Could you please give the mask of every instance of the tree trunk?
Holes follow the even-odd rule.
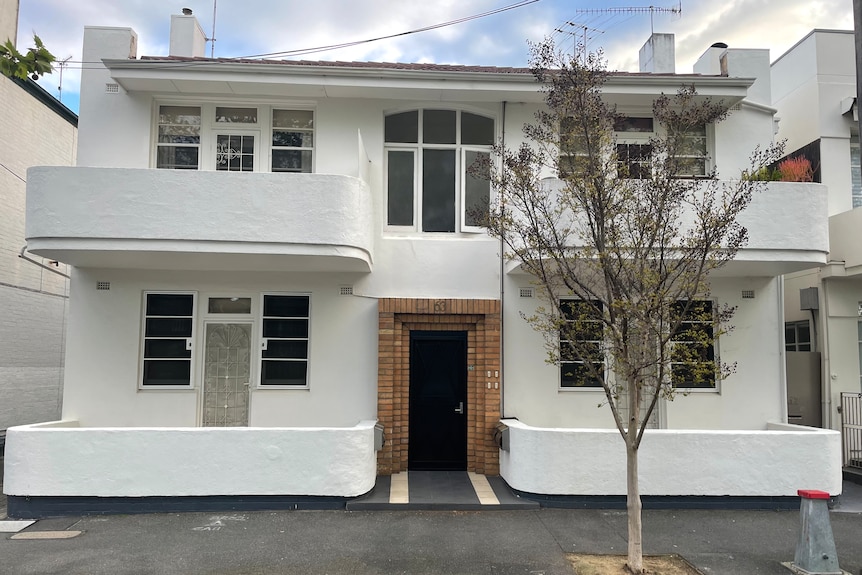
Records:
[[[628,528],[628,553],[627,566],[632,573],[639,574],[643,573],[642,521],[642,505],[639,491],[638,476],[638,450],[627,441],[626,451],[627,455],[627,506]]]

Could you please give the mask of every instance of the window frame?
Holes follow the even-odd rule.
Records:
[[[384,182],[383,223],[384,231],[427,235],[452,234],[479,234],[485,231],[483,227],[467,224],[465,199],[466,195],[467,166],[465,160],[465,152],[493,153],[492,147],[499,129],[497,115],[485,110],[476,110],[453,107],[437,106],[433,105],[395,109],[385,111],[382,119],[384,127]],[[423,217],[424,187],[423,178],[424,154],[426,150],[452,150],[455,156],[454,163],[455,180],[453,199],[455,203],[454,210],[454,231],[425,231]],[[389,215],[390,198],[389,187],[389,151],[405,152],[410,151],[414,153],[413,190],[413,220],[410,225],[390,224]],[[424,121],[426,111],[455,112],[455,143],[424,143]],[[417,111],[417,133],[415,142],[387,142],[385,136],[385,125],[388,117]],[[492,144],[464,144],[462,114],[471,114],[491,121],[492,133]],[[493,190],[489,181],[488,190],[489,202],[493,197]]]
[[[807,320],[792,321],[784,323],[785,335],[784,348],[786,352],[812,352],[816,351],[815,344],[812,337],[812,333],[810,321],[806,319]],[[803,342],[799,339],[800,328],[804,326],[808,331],[808,340]],[[789,329],[792,329],[795,336],[793,342],[788,342],[787,335]],[[810,348],[804,351],[798,347],[806,345]],[[793,349],[789,348],[793,345]]]
[[[269,137],[269,152],[268,156],[269,164],[269,171],[272,173],[315,173],[315,144],[317,137],[315,123],[316,110],[307,108],[279,106],[274,105],[270,108]],[[302,153],[307,151],[311,153],[311,157],[309,169],[307,172],[303,169],[297,170],[273,170],[273,153],[277,150],[298,151],[302,159]],[[279,126],[275,126],[275,120],[276,112],[283,112],[311,112],[311,128],[288,128]],[[278,131],[286,131],[303,133],[307,133],[311,135],[311,146],[305,146],[303,137],[303,145],[299,146],[277,146],[273,143],[274,135]]]
[[[202,106],[189,103],[160,103],[156,102],[153,117],[154,126],[153,131],[152,161],[151,164],[154,169],[179,170],[201,170],[203,156],[202,151],[204,115]],[[161,142],[160,138],[161,126],[193,126],[196,124],[187,124],[161,123],[161,111],[162,107],[186,108],[197,108],[198,112],[197,134],[198,142],[195,144],[187,143]],[[159,151],[166,148],[188,148],[197,150],[197,165],[194,167],[159,167]]]
[[[697,320],[681,320],[680,327],[685,323],[694,324],[706,324],[710,326],[712,343],[712,359],[707,361],[713,362],[714,372],[711,385],[678,385],[673,382],[674,374],[674,365],[679,365],[691,362],[680,362],[672,360],[675,346],[686,344],[696,344],[697,342],[689,340],[679,340],[672,334],[670,339],[669,376],[671,385],[674,390],[678,390],[683,393],[720,393],[720,387],[719,368],[720,364],[719,345],[719,339],[715,334],[717,326],[717,300],[713,299],[690,299],[693,304],[709,303],[712,317],[711,321]],[[671,305],[685,304],[688,300],[680,300]]]
[[[634,160],[639,167],[637,178],[632,176],[630,171],[628,176],[618,176],[623,179],[632,180],[649,179],[652,175],[652,170],[642,174],[643,164],[652,165],[654,153],[650,140],[656,136],[656,119],[652,116],[632,114],[621,117],[614,127],[614,154],[618,171],[621,164],[631,164],[632,160],[620,160],[620,146],[637,146],[641,152],[646,147],[646,155],[640,157],[645,159]],[[650,130],[621,130],[619,124],[631,119],[650,121]]]
[[[184,290],[143,290],[142,295],[141,306],[140,344],[137,381],[137,390],[144,391],[190,390],[195,389],[196,367],[197,362],[196,355],[196,346],[198,311],[198,291]],[[187,360],[189,364],[189,380],[187,384],[147,384],[144,380],[147,361],[165,360],[166,358],[147,357],[147,341],[158,340],[173,340],[186,339],[186,349],[189,353],[188,358],[176,358],[172,360]],[[147,315],[148,295],[169,295],[192,296],[192,316],[187,316],[169,315],[171,316]],[[164,317],[190,318],[191,322],[190,334],[186,337],[147,336],[147,318],[155,319]]]
[[[583,391],[604,392],[604,388],[601,382],[595,381],[590,384],[580,385],[564,385],[565,368],[565,364],[583,364],[588,362],[582,358],[571,361],[564,361],[563,356],[563,344],[569,340],[563,340],[564,334],[559,331],[558,336],[560,355],[558,382],[558,391]],[[604,336],[601,340],[595,340],[583,339],[578,341],[598,344],[602,359],[601,363],[603,366],[603,377],[606,382],[610,376]],[[603,303],[597,300],[585,300],[575,297],[560,297],[559,302],[561,310],[565,302],[589,302],[594,308],[597,304],[603,311]],[[592,323],[599,323],[604,334],[604,322],[601,320],[586,320]],[[562,321],[569,322],[564,316]]]
[[[295,173],[284,171],[272,171],[272,149],[293,149],[282,147],[274,147],[272,143],[273,132],[280,129],[273,126],[274,110],[311,112],[312,116],[311,140],[312,147],[295,148],[299,151],[311,151],[311,171],[301,173],[315,173],[316,161],[317,121],[317,103],[306,101],[282,102],[270,100],[261,102],[238,99],[224,99],[180,97],[167,99],[154,98],[152,106],[150,154],[150,166],[154,169],[182,169],[180,168],[158,168],[158,148],[172,144],[159,144],[160,111],[162,107],[191,107],[200,109],[200,118],[198,151],[198,164],[196,168],[185,168],[203,171],[224,171],[216,169],[215,149],[218,134],[255,134],[255,167],[251,173]],[[257,122],[225,122],[216,120],[216,108],[253,108],[257,110]]]
[[[257,372],[255,379],[255,390],[309,390],[311,386],[312,318],[312,294],[308,292],[264,292],[260,294],[258,345],[258,349],[256,358]],[[263,384],[264,374],[264,361],[304,361],[306,366],[304,385],[274,384]],[[308,308],[308,315],[304,317],[266,316],[266,297],[305,297]],[[265,336],[266,319],[306,319],[306,334],[306,338],[278,338]],[[287,341],[306,341],[306,356],[304,360],[298,360],[294,358],[265,358],[263,353],[267,350],[268,340]]]

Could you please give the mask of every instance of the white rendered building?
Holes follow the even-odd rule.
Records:
[[[516,490],[543,495],[603,496],[624,494],[624,449],[596,390],[570,388],[557,367],[546,364],[542,339],[520,317],[536,306],[529,277],[501,257],[501,245],[476,225],[470,210],[494,192],[464,169],[499,140],[516,147],[543,98],[529,70],[418,64],[211,60],[203,57],[204,36],[194,16],[172,16],[172,56],[136,59],[136,34],[130,29],[86,28],[84,60],[104,62],[83,72],[78,167],[36,168],[29,171],[27,241],[31,251],[66,262],[73,267],[63,419],[10,431],[5,486],[11,515],[38,515],[58,500],[112,501],[124,509],[160,495],[205,502],[207,496],[358,496],[371,490],[377,476],[413,469],[460,469],[501,476]],[[777,183],[756,198],[743,218],[752,236],[748,245],[712,282],[717,301],[739,305],[735,331],[720,341],[722,357],[739,365],[736,376],[661,406],[658,429],[650,431],[641,450],[642,494],[660,496],[791,497],[802,486],[841,493],[839,434],[786,423],[780,275],[826,263],[826,188],[818,185]],[[755,145],[771,142],[774,110],[770,107],[768,53],[710,49],[700,65],[729,67],[730,75],[673,74],[667,53],[653,53],[641,74],[613,74],[604,90],[621,111],[650,124],[652,99],[688,83],[735,108],[727,122],[704,129],[704,168],[715,163],[723,177],[738,177]],[[504,450],[497,447],[492,434],[501,419],[509,425]],[[383,428],[385,443],[375,442],[375,422]]]
[[[815,363],[808,378],[822,403],[821,421],[824,428],[841,429],[843,419],[840,408],[842,393],[862,394],[862,208],[862,180],[860,176],[854,35],[852,31],[813,30],[772,64],[773,101],[780,117],[778,137],[787,139],[787,152],[806,156],[815,168],[815,180],[826,185],[829,191],[829,252],[827,264],[785,277],[786,304],[785,308],[788,360],[800,362],[803,355],[814,355]],[[849,441],[862,450],[862,436],[857,435]],[[845,456],[846,463],[859,455],[848,452]]]
[[[4,110],[0,118],[0,254],[0,387],[0,435],[9,427],[56,419],[60,414],[63,368],[63,341],[68,303],[68,281],[64,275],[67,266],[33,254],[23,253],[27,260],[20,257],[25,244],[25,202],[27,169],[34,165],[74,166],[77,141],[77,116],[33,81],[14,80],[0,74],[0,99]],[[14,0],[0,0],[0,42],[16,41],[18,3]]]

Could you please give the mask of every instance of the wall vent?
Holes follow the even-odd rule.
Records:
[[[115,94],[119,93],[119,88],[118,84],[114,83],[106,83],[105,86],[105,92],[111,94]]]
[[[98,281],[96,284],[96,290],[102,291],[106,291],[111,289],[111,283],[107,281]]]
[[[534,293],[534,292],[533,288],[520,288],[519,293],[521,298],[532,298]]]
[[[351,286],[342,286],[340,287],[339,288],[339,295],[346,296],[353,295],[353,287]]]
[[[742,299],[753,299],[755,298],[755,294],[754,290],[742,290],[741,295]]]

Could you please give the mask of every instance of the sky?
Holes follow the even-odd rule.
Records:
[[[215,57],[237,57],[301,50],[354,42],[361,43],[340,49],[307,53],[299,58],[312,60],[371,61],[507,66],[528,66],[528,41],[538,42],[549,36],[560,46],[572,51],[575,41],[586,41],[588,50],[603,49],[610,70],[638,71],[638,51],[652,31],[675,34],[677,73],[691,73],[693,63],[713,42],[724,42],[732,48],[769,48],[772,62],[814,28],[852,29],[852,0],[687,0],[666,2],[627,0],[328,0],[215,0]],[[62,91],[60,69],[40,80],[41,85],[77,112],[81,62],[83,27],[88,25],[130,27],[138,33],[138,56],[167,56],[170,18],[186,7],[192,9],[208,36],[212,36],[214,0],[20,0],[17,46],[19,50],[29,48],[35,32],[59,61],[68,60],[62,68]],[[395,35],[388,39],[366,42],[361,41]],[[430,27],[434,29],[413,33],[407,32]]]

